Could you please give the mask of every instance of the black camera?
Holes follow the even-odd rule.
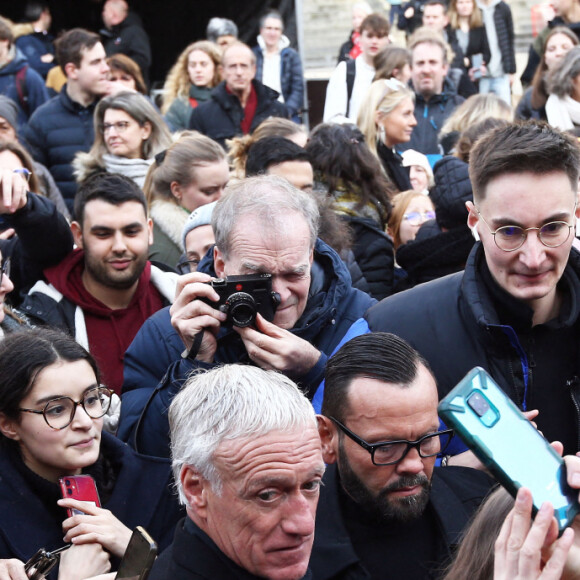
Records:
[[[209,283],[220,297],[218,302],[203,298],[199,299],[227,314],[226,322],[238,327],[246,327],[254,324],[257,313],[261,314],[265,319],[271,322],[280,303],[280,295],[272,290],[272,276],[268,274],[230,276],[223,279],[213,279]]]

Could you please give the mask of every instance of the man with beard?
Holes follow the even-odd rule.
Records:
[[[57,327],[69,333],[95,357],[102,372],[102,382],[120,394],[123,379],[123,363],[125,351],[147,318],[173,300],[177,275],[161,271],[147,260],[149,246],[152,242],[152,222],[147,217],[147,205],[143,193],[131,179],[115,174],[102,173],[90,178],[81,185],[75,199],[75,221],[70,225],[77,248],[57,265],[44,271],[46,281],[40,281],[31,289],[21,308],[35,323]]]
[[[351,578],[423,580],[438,578],[471,515],[484,498],[493,482],[485,473],[465,467],[435,467],[436,455],[445,452],[453,431],[441,431],[437,411],[438,396],[435,380],[424,359],[404,341],[392,334],[376,333],[359,336],[346,343],[327,363],[322,414],[318,418],[324,461],[328,464],[317,512],[315,539],[310,565],[317,580]]]

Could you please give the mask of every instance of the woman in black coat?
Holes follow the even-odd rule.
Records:
[[[48,574],[50,579],[69,577],[86,578],[108,571],[111,558],[116,561],[123,556],[134,528],[138,525],[145,527],[162,548],[170,543],[175,525],[182,514],[170,489],[171,477],[169,461],[139,456],[114,437],[102,432],[103,418],[109,408],[111,391],[99,384],[99,373],[92,356],[71,337],[48,329],[10,333],[0,344],[0,471],[3,481],[0,491],[0,559],[28,560],[40,548],[52,551],[68,543],[73,545],[61,555],[59,569]],[[90,474],[96,482],[102,507],[68,498],[60,499],[59,477]],[[66,509],[80,510],[76,515],[68,516]]]

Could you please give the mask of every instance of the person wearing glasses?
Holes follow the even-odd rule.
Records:
[[[558,130],[541,123],[509,124],[485,133],[471,149],[469,170],[473,191],[473,201],[467,201],[467,225],[479,240],[470,251],[464,271],[416,287],[389,298],[369,310],[357,327],[359,333],[366,330],[392,332],[409,341],[432,366],[441,398],[474,366],[484,367],[522,411],[539,409],[538,427],[549,441],[562,441],[566,455],[579,452],[580,366],[578,351],[580,327],[580,255],[573,245],[579,208],[577,199],[580,161],[580,152],[576,141]]]
[[[72,338],[58,331],[37,328],[33,330],[13,333],[0,342],[0,466],[3,479],[0,506],[0,559],[15,559],[25,563],[41,546],[50,552],[72,542],[72,547],[62,553],[59,570],[51,573],[48,579],[87,578],[114,569],[125,552],[133,529],[138,525],[145,527],[162,549],[171,542],[174,526],[183,514],[170,487],[170,462],[138,456],[113,436],[102,431],[103,419],[110,405],[111,391],[101,384],[99,371],[93,357]],[[91,475],[95,480],[102,507],[68,498],[61,500],[58,478],[82,474]],[[68,517],[65,509],[76,509],[83,513]]]
[[[464,467],[435,467],[436,455],[445,453],[453,435],[453,430],[441,429],[437,413],[438,395],[434,376],[425,361],[407,342],[392,334],[374,333],[356,337],[346,343],[327,363],[325,375],[325,391],[318,423],[326,469],[317,510],[314,546],[310,564],[315,578],[322,580],[349,578],[403,578],[407,580],[421,580],[438,577],[464,527],[493,484],[493,479],[481,471]]]
[[[89,153],[79,152],[73,161],[74,173],[79,184],[96,173],[101,172],[117,173],[130,178],[143,188],[148,170],[154,161],[155,155],[168,148],[172,144],[169,129],[160,115],[146,97],[136,92],[123,91],[102,99],[96,107],[94,117],[94,127],[95,139]]]

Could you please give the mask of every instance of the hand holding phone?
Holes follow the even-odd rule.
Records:
[[[473,80],[477,80],[481,79],[482,75],[481,69],[483,62],[483,55],[480,53],[476,54],[473,54],[471,60],[473,72]]]
[[[78,476],[70,476],[59,478],[59,483],[63,499],[69,498],[85,502],[89,502],[97,507],[101,507],[99,496],[94,479],[88,475],[80,475]],[[67,509],[68,517],[78,514],[83,514],[85,513],[77,509]]]
[[[457,433],[505,488],[515,497],[520,487],[527,487],[532,493],[534,505],[533,510],[534,516],[544,502],[550,502],[553,506],[560,533],[568,526],[580,511],[578,500],[578,490],[573,490],[566,481],[566,469],[564,461],[519,410],[484,369],[477,367],[470,371],[448,395],[439,404],[439,414],[448,426],[454,428]]]

